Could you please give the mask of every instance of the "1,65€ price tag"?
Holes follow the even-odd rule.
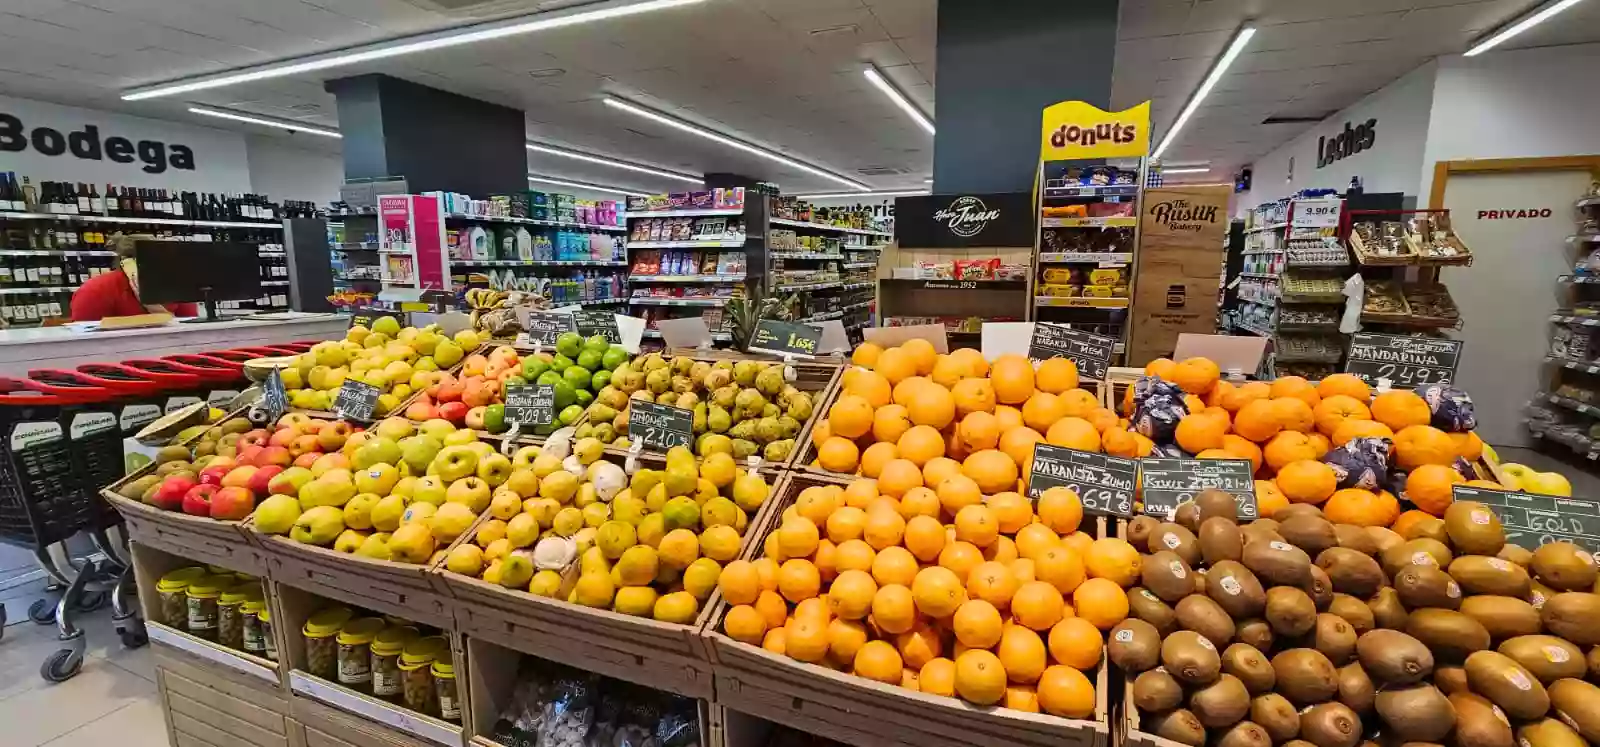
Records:
[[[1238,519],[1245,521],[1257,519],[1257,510],[1252,465],[1249,460],[1233,460],[1147,458],[1139,460],[1143,514],[1169,522],[1177,508],[1184,503],[1191,502],[1203,490],[1213,488],[1230,494],[1234,498]]]
[[[1073,361],[1083,379],[1101,380],[1106,377],[1117,339],[1071,328],[1061,324],[1038,322],[1034,324],[1028,351],[1029,358],[1036,360],[1047,360],[1051,358],[1060,357]]]
[[[1037,442],[1034,447],[1027,497],[1035,502],[1043,492],[1053,487],[1065,487],[1077,493],[1086,513],[1126,518],[1132,518],[1137,466],[1136,460],[1077,450]]]
[[[811,358],[815,356],[823,334],[821,326],[765,319],[760,319],[747,346],[747,350],[763,352],[784,357]]]
[[[1378,385],[1381,379],[1396,387],[1410,388],[1429,383],[1452,384],[1463,345],[1463,341],[1455,340],[1370,333],[1356,333],[1352,335],[1345,371],[1359,376],[1369,384]]]
[[[288,398],[279,369],[273,368],[269,373],[267,378],[263,385],[262,409],[270,423],[275,423],[288,409]]]
[[[555,391],[552,385],[508,386],[504,392],[505,405],[504,420],[508,423],[516,423],[531,426],[540,426],[549,425],[555,420]]]
[[[691,410],[635,399],[630,405],[628,424],[629,438],[649,449],[664,452],[675,446],[689,446],[693,439],[693,414]]]
[[[356,380],[346,378],[336,396],[332,408],[335,413],[346,419],[368,422],[372,421],[378,397],[382,394],[378,387]]]

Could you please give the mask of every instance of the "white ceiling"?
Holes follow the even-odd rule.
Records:
[[[183,107],[200,103],[336,127],[335,99],[321,88],[324,79],[377,71],[525,110],[530,138],[687,172],[731,171],[774,181],[790,192],[836,191],[839,185],[604,107],[601,96],[613,93],[780,151],[880,188],[920,187],[933,162],[933,140],[873,89],[860,73],[862,62],[872,61],[926,111],[934,111],[936,0],[724,0],[310,74],[149,101],[122,102],[117,93],[127,88],[506,15],[571,4],[576,0],[183,0],[0,0],[0,93],[195,122],[253,133],[262,129],[194,116]],[[1113,86],[1115,109],[1152,98],[1157,133],[1162,133],[1241,21],[1254,18],[1261,32],[1168,153],[1168,161],[1210,160],[1223,174],[1304,131],[1306,125],[1260,125],[1265,116],[1323,113],[1342,108],[1438,54],[1460,52],[1468,40],[1525,10],[1530,0],[1122,0]],[[1585,3],[1506,46],[1510,48],[1600,40],[1600,3]],[[550,156],[534,156],[531,169],[568,178],[649,190],[680,188],[682,184]],[[312,147],[337,147],[324,139],[296,135]]]

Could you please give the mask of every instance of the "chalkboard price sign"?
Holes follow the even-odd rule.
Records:
[[[1591,553],[1600,552],[1600,502],[1585,499],[1521,493],[1469,486],[1458,485],[1453,488],[1453,500],[1478,502],[1489,506],[1501,520],[1506,539],[1510,543],[1532,550],[1550,542],[1568,541]]]
[[[1452,384],[1463,345],[1462,341],[1456,340],[1370,333],[1357,333],[1352,336],[1345,371],[1359,376],[1369,384],[1377,385],[1382,378],[1395,388],[1413,388],[1420,385],[1433,383]]]
[[[353,379],[346,379],[337,393],[333,405],[333,411],[343,418],[356,421],[369,422],[373,419],[376,403],[382,392],[378,387]]]
[[[288,410],[288,398],[280,371],[274,367],[269,373],[267,378],[263,385],[262,408],[269,422],[274,423]]]
[[[596,335],[603,335],[610,344],[621,344],[621,338],[617,323],[616,314],[610,311],[578,311],[571,314],[575,321],[577,332],[586,338]]]
[[[760,319],[747,346],[747,350],[764,352],[786,357],[814,358],[822,337],[822,330],[819,326],[765,319]]]
[[[645,448],[664,452],[675,446],[689,446],[693,439],[693,414],[691,410],[634,399],[630,404],[628,431],[630,439],[643,444]]]
[[[551,424],[555,418],[555,391],[553,385],[538,385],[534,386],[517,386],[507,387],[504,394],[505,402],[504,420],[508,423],[516,423],[531,426],[542,426]]]
[[[1040,322],[1035,323],[1028,353],[1030,359],[1043,360],[1058,357],[1067,358],[1075,363],[1082,378],[1102,381],[1107,375],[1117,339],[1071,328],[1066,325]]]
[[[559,336],[564,333],[578,331],[572,314],[563,313],[529,312],[525,332],[526,344],[547,347],[554,347]]]
[[[408,312],[366,308],[359,308],[351,311],[350,328],[359,325],[370,329],[376,320],[383,317],[394,318],[402,328],[410,326],[409,321],[409,316]]]
[[[1140,460],[1140,483],[1142,490],[1143,513],[1164,520],[1170,520],[1179,505],[1192,501],[1203,489],[1212,488],[1231,494],[1235,501],[1238,518],[1245,521],[1257,519],[1257,512],[1252,465],[1249,460],[1230,460],[1147,458]]]
[[[1132,517],[1136,481],[1137,465],[1135,460],[1038,443],[1034,447],[1027,497],[1035,501],[1046,490],[1052,487],[1065,487],[1077,492],[1086,513],[1126,518]]]

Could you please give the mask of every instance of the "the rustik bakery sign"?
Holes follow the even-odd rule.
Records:
[[[1055,104],[1042,110],[1041,161],[1080,160],[1145,156],[1149,149],[1149,101],[1119,112],[1107,112],[1083,101],[1069,101]]]

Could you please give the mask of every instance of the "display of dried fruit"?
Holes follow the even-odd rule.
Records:
[[[1342,353],[1340,338],[1311,335],[1283,335],[1276,339],[1276,355],[1279,360],[1320,361],[1336,361]]]
[[[1384,222],[1367,222],[1355,224],[1353,229],[1358,236],[1366,252],[1381,257],[1400,257],[1410,254],[1410,250],[1406,244],[1403,226],[1399,222],[1386,221]]]
[[[1347,252],[1333,237],[1312,237],[1310,238],[1291,238],[1288,243],[1288,261],[1291,266],[1344,266],[1348,260]]]
[[[1363,313],[1394,315],[1404,315],[1410,313],[1408,306],[1398,284],[1391,281],[1375,281],[1367,285],[1363,309]]]
[[[1460,257],[1469,253],[1452,231],[1447,213],[1418,214],[1408,222],[1408,231],[1421,257],[1433,259],[1446,259]]]
[[[1286,306],[1279,311],[1279,325],[1284,327],[1301,326],[1330,326],[1337,325],[1339,321],[1339,315],[1337,311],[1330,308],[1295,306]]]
[[[1459,318],[1459,313],[1447,289],[1442,285],[1406,285],[1403,290],[1404,298],[1412,315],[1431,318],[1454,319]]]

